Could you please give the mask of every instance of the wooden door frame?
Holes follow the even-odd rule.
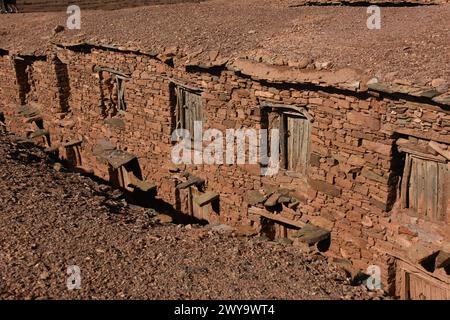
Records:
[[[448,299],[450,299],[450,278],[448,281],[444,281],[444,280],[431,274],[421,267],[412,264],[404,260],[397,259],[396,269],[397,273],[396,280],[396,294],[403,300],[409,300],[406,295],[409,295],[410,273],[416,275],[432,285],[442,289],[446,291]]]

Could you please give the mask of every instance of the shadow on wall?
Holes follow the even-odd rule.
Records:
[[[68,112],[69,110],[70,85],[68,69],[67,65],[60,60],[56,57],[54,61],[56,77],[58,86],[58,90],[60,106],[60,112]]]
[[[207,0],[107,0],[99,2],[100,1],[86,0],[79,0],[75,3],[82,9],[91,9],[110,10],[149,5],[165,4],[186,3],[199,3]],[[74,4],[73,1],[67,0],[49,0],[45,1],[39,0],[17,0],[17,5],[21,13],[22,12],[32,12],[55,11],[65,11],[69,5]]]
[[[14,67],[16,75],[17,83],[19,87],[19,100],[21,105],[24,105],[28,103],[32,100],[37,100],[37,98],[33,91],[35,88],[33,80],[33,63],[37,61],[46,61],[46,56],[16,56],[14,59]]]

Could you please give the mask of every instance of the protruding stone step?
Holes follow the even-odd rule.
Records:
[[[330,238],[330,231],[326,230],[310,224],[306,224],[303,228],[296,233],[293,237],[297,238],[300,241],[309,245],[313,245],[319,242],[327,239]]]
[[[203,184],[205,180],[198,177],[192,176],[189,176],[188,180],[177,185],[176,188],[179,189],[185,189],[194,185],[199,186]]]
[[[194,197],[193,201],[198,205],[201,207],[212,202],[213,201],[218,199],[219,198],[219,194],[215,192],[211,191],[206,191],[206,192],[198,196]]]
[[[148,181],[144,181],[139,179],[134,179],[134,181],[127,186],[132,187],[138,189],[144,192],[148,192],[151,191],[156,190],[157,186],[153,183]]]
[[[28,137],[31,139],[38,138],[38,137],[47,136],[49,134],[48,130],[43,129],[39,129],[35,131],[31,133],[30,133]]]

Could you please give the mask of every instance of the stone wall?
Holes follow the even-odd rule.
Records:
[[[292,209],[285,207],[277,213],[290,221],[315,225],[331,232],[331,243],[328,254],[351,260],[354,268],[364,270],[371,264],[380,265],[383,282],[391,292],[394,288],[396,259],[415,260],[410,251],[443,250],[450,251],[449,206],[446,221],[429,221],[411,217],[400,207],[399,185],[404,167],[404,159],[396,145],[398,138],[433,140],[450,152],[450,114],[444,107],[414,98],[396,97],[366,92],[358,93],[320,86],[258,81],[226,69],[176,68],[149,55],[105,50],[93,47],[78,50],[60,49],[45,58],[30,62],[28,76],[30,86],[25,101],[20,101],[19,85],[14,61],[7,56],[0,57],[0,92],[7,125],[10,130],[23,134],[26,129],[22,118],[15,112],[21,103],[29,104],[40,110],[53,147],[62,150],[64,143],[79,139],[81,143],[82,166],[106,180],[110,179],[108,166],[93,153],[99,139],[108,139],[119,149],[136,155],[145,180],[156,182],[158,189],[158,198],[178,211],[189,212],[188,192],[174,188],[183,179],[177,170],[186,171],[205,180],[205,190],[220,193],[219,207],[207,213],[208,220],[261,229],[261,217],[249,210],[248,191],[275,188],[285,188],[301,203]],[[203,103],[204,129],[213,128],[221,130],[264,127],[264,111],[262,106],[270,104],[303,106],[312,118],[311,147],[307,176],[284,170],[274,177],[261,177],[259,165],[201,165],[175,166],[171,160],[171,134],[174,127],[174,105],[171,87],[174,82],[201,89]],[[125,82],[126,112],[109,117],[104,103],[108,98],[105,76],[97,71],[96,67],[110,68],[130,77]]]

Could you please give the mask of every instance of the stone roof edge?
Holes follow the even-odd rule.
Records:
[[[416,99],[421,99],[430,103],[445,106],[450,106],[450,91],[440,92],[430,86],[419,86],[406,81],[397,80],[392,83],[383,83],[360,70],[353,68],[344,68],[336,70],[319,70],[301,69],[285,65],[278,65],[252,60],[245,56],[236,58],[228,58],[220,57],[219,52],[214,50],[210,52],[209,59],[200,60],[195,58],[196,54],[182,54],[177,47],[165,48],[160,53],[134,47],[117,46],[83,41],[69,43],[59,42],[50,42],[54,47],[72,49],[85,46],[95,48],[145,55],[165,63],[170,60],[177,59],[176,66],[197,67],[202,69],[223,68],[240,73],[257,81],[264,81],[272,83],[306,84],[343,90],[357,93],[374,92],[390,95],[399,95]]]

